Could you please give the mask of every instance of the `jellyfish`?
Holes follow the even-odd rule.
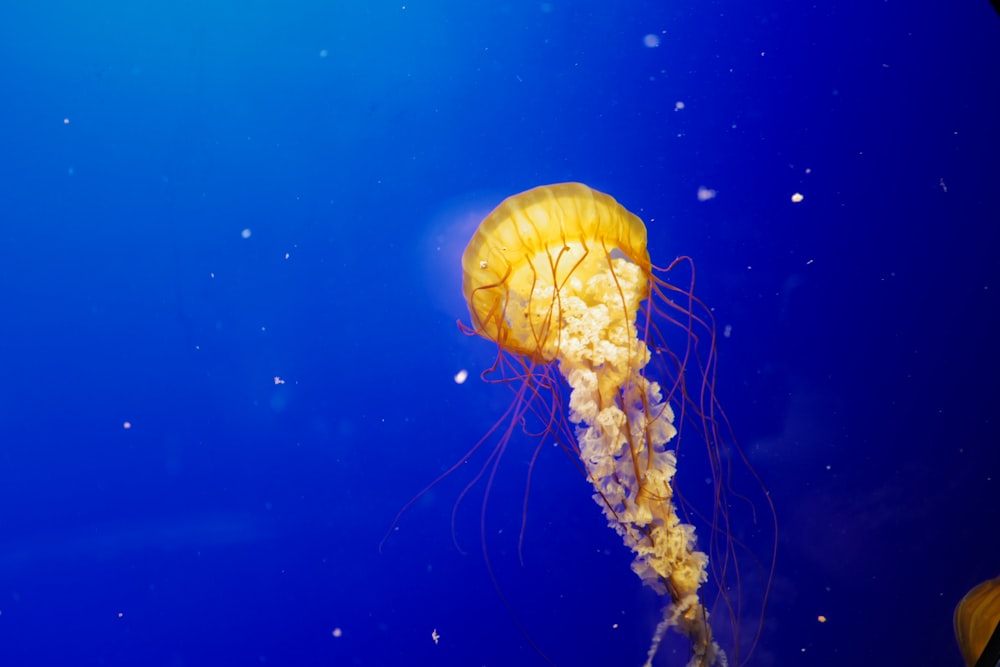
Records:
[[[611,197],[577,182],[537,187],[504,200],[479,226],[462,256],[463,290],[473,325],[466,330],[498,345],[497,361],[484,375],[515,385],[515,398],[499,438],[503,449],[517,425],[532,413],[547,425],[542,435],[554,435],[577,457],[605,518],[635,555],[631,567],[644,584],[666,598],[663,615],[653,634],[645,665],[649,667],[667,631],[673,628],[688,638],[692,649],[688,667],[727,666],[727,656],[713,635],[710,612],[699,592],[709,577],[709,554],[700,549],[694,528],[674,489],[683,416],[707,445],[716,504],[709,516],[709,550],[723,562],[714,569],[723,575],[736,569],[727,498],[729,461],[723,460],[722,425],[729,425],[715,397],[715,332],[711,312],[693,296],[693,264],[690,284],[678,287],[661,277],[690,259],[682,256],[663,270],[653,266],[646,246],[646,225]],[[569,388],[568,421],[561,415],[560,377]],[[677,349],[666,344],[666,327],[682,331]],[[773,577],[773,552],[767,583]]]
[[[714,637],[710,610],[699,593],[709,577],[709,554],[700,548],[694,525],[674,489],[683,422],[707,445],[716,506],[707,515],[709,551],[720,560],[715,569],[725,576],[735,569],[728,514],[726,470],[731,466],[722,449],[721,425],[728,424],[714,395],[715,337],[711,312],[693,296],[693,264],[689,284],[677,286],[662,277],[690,259],[682,256],[663,270],[651,264],[644,222],[608,195],[576,182],[537,187],[506,199],[478,226],[463,255],[463,290],[472,321],[466,330],[498,345],[497,361],[483,377],[511,384],[516,395],[498,436],[504,448],[515,430],[532,414],[547,425],[542,435],[554,435],[579,462],[608,523],[633,553],[632,569],[644,584],[664,597],[663,615],[653,634],[645,665],[650,666],[667,631],[674,628],[690,641],[689,667],[727,666],[727,655]],[[668,328],[682,332],[673,348],[667,343]],[[562,398],[561,381],[569,387],[568,403]]]
[[[982,582],[967,593],[957,605],[954,614],[954,632],[966,665],[970,667],[982,664],[992,667],[1000,658],[1000,575],[998,577]]]

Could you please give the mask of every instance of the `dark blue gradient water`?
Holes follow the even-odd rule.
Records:
[[[546,664],[516,624],[559,666],[641,665],[661,602],[629,570],[630,555],[603,519],[575,465],[547,444],[533,467],[521,564],[518,554],[524,490],[535,442],[516,437],[499,465],[483,530],[506,607],[491,583],[480,547],[481,482],[452,515],[457,499],[485,462],[486,451],[419,498],[378,548],[399,509],[473,446],[507,408],[512,394],[478,379],[496,350],[461,333],[460,253],[478,220],[506,196],[536,185],[576,179],[613,195],[648,222],[653,261],[693,256],[701,295],[720,325],[718,395],[777,508],[779,545],[776,573],[754,666],[959,665],[950,612],[969,587],[1000,572],[1000,460],[997,413],[1000,204],[1000,19],[985,0],[947,7],[888,2],[452,2],[64,2],[41,0],[0,9],[0,665],[528,666]],[[684,644],[671,642],[655,664],[684,665]],[[678,473],[694,489],[708,470],[695,459]]]

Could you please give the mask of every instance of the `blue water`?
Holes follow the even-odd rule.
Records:
[[[996,324],[1000,301],[1000,19],[985,0],[936,6],[894,2],[491,2],[400,0],[393,2],[38,2],[0,6],[0,665],[441,665],[497,667],[546,664],[517,624],[555,665],[641,665],[661,602],[629,570],[630,556],[603,519],[577,469],[559,449],[545,445],[534,468],[527,513],[521,511],[534,441],[516,437],[499,466],[481,525],[482,482],[452,511],[484,463],[486,451],[419,498],[378,550],[399,509],[473,446],[508,407],[511,392],[479,380],[496,348],[461,333],[460,253],[478,221],[506,196],[539,184],[577,179],[612,195],[647,221],[654,262],[690,254],[697,264],[699,296],[713,308],[720,328],[718,396],[776,507],[780,547],[755,665],[960,665],[951,630],[951,609],[971,586],[1000,572],[1000,453],[998,449]],[[684,665],[684,644],[672,641],[655,664]],[[481,526],[505,605],[491,582],[480,546]],[[695,461],[678,479],[694,488],[708,469]],[[517,554],[524,515],[523,565]]]

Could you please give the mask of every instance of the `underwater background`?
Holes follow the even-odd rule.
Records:
[[[1000,451],[998,447],[1000,259],[1000,20],[988,3],[768,2],[219,1],[77,2],[41,0],[0,6],[0,665],[361,665],[526,666],[557,665],[641,665],[662,603],[630,570],[631,555],[604,520],[588,483],[560,449],[545,444],[533,468],[527,510],[523,495],[537,441],[517,435],[499,465],[482,524],[483,479],[455,506],[488,459],[489,447],[418,498],[393,527],[398,512],[475,444],[506,411],[512,393],[478,377],[494,360],[495,345],[463,334],[460,255],[477,222],[505,197],[540,184],[577,180],[610,194],[646,221],[654,264],[694,257],[698,296],[713,309],[719,327],[717,395],[776,508],[779,542],[775,576],[753,665],[960,665],[951,629],[953,606],[973,585],[1000,573]],[[693,488],[711,473],[702,457],[679,461],[678,483]],[[655,665],[685,665],[685,643],[670,640]],[[494,589],[480,545],[481,528],[500,591]]]

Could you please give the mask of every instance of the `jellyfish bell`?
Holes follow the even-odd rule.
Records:
[[[602,271],[614,257],[635,263],[647,274],[651,270],[646,244],[646,230],[641,220],[622,207],[611,197],[578,183],[563,184],[538,187],[507,199],[483,220],[469,242],[463,255],[463,290],[475,331],[501,345],[505,351],[526,356],[542,362],[557,361],[557,354],[553,345],[558,342],[559,297],[568,280],[578,283],[581,275],[593,275]],[[645,299],[647,286],[639,285],[635,297]]]
[[[956,607],[954,614],[954,629],[957,641],[965,663],[968,667],[993,667],[1000,662],[1000,576],[978,584],[964,596]]]
[[[513,385],[515,397],[509,410],[487,435],[498,434],[489,481],[517,426],[531,415],[547,424],[539,435],[555,437],[578,460],[609,523],[635,555],[632,568],[645,584],[667,599],[648,652],[646,665],[650,665],[667,630],[674,627],[690,641],[690,666],[728,665],[728,657],[714,637],[710,611],[700,593],[711,572],[717,575],[717,597],[732,626],[734,664],[745,664],[759,635],[759,626],[741,658],[738,626],[742,611],[740,560],[729,509],[731,455],[723,448],[728,424],[715,396],[715,332],[711,312],[694,297],[692,262],[683,256],[662,270],[650,263],[645,224],[611,197],[577,182],[537,187],[504,200],[479,226],[462,255],[463,289],[472,322],[467,331],[497,344],[497,359],[484,378]],[[712,473],[714,506],[710,512],[686,506],[676,488],[677,455],[684,431],[703,441]],[[706,517],[707,552],[700,549],[691,516]],[[691,268],[689,282],[677,286],[665,277],[682,264]],[[776,525],[761,605],[761,617],[772,575]],[[666,344],[668,329],[680,331],[679,346]],[[563,411],[562,382],[571,390]],[[773,507],[765,489],[762,496],[773,520]],[[736,448],[738,462],[749,465]]]

